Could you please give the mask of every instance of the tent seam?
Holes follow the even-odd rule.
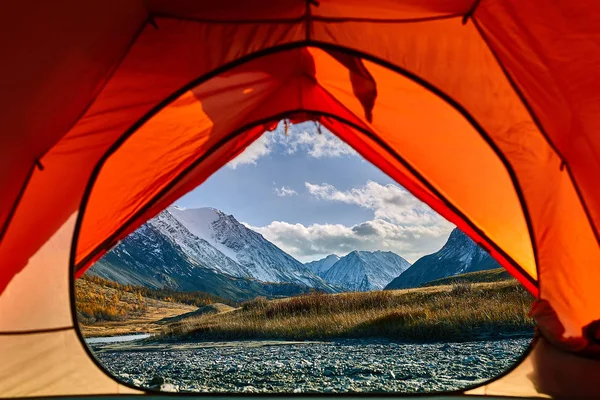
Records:
[[[32,177],[36,167],[34,162],[31,166],[19,191],[8,214],[0,231],[0,245],[2,245],[3,240],[6,234],[19,205]]]
[[[427,17],[413,18],[377,18],[355,17],[331,17],[315,15],[311,15],[312,21],[331,23],[364,22],[369,23],[415,23],[441,20],[464,17],[464,13],[452,13]],[[266,19],[262,20],[258,19],[223,20],[215,19],[208,19],[189,17],[184,17],[158,12],[151,15],[156,18],[175,19],[183,21],[210,24],[297,24],[306,21],[306,16],[302,15],[298,17],[277,19]]]
[[[57,332],[71,330],[75,329],[74,326],[66,326],[62,327],[42,329],[27,330],[13,331],[0,331],[0,336],[23,335],[36,334],[40,334]]]
[[[462,24],[465,25],[468,21],[470,19],[473,17],[474,13],[479,5],[481,1],[482,0],[474,0],[472,5],[471,6],[464,15],[462,19]]]

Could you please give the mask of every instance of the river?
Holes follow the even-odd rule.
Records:
[[[134,385],[148,387],[164,380],[163,389],[171,391],[212,392],[326,393],[347,392],[396,392],[413,393],[458,390],[484,382],[504,372],[518,360],[530,344],[531,338],[507,338],[502,340],[453,343],[433,343],[425,344],[403,343],[384,340],[338,340],[323,342],[250,341],[197,343],[180,346],[175,350],[164,347],[150,349],[140,346],[133,351],[120,351],[100,342],[89,344],[100,362],[119,379]]]
[[[153,335],[150,334],[131,334],[127,335],[112,336],[102,337],[90,337],[85,339],[86,343],[91,344],[110,343],[114,343],[130,341],[138,340],[147,338]]]

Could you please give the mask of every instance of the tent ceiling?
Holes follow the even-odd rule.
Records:
[[[594,2],[544,1],[497,0],[309,1],[173,1],[65,0],[58,2],[10,2],[2,5],[4,20],[0,45],[8,57],[0,66],[3,79],[0,94],[4,134],[0,136],[0,292],[12,293],[11,300],[26,294],[9,289],[17,274],[38,263],[34,256],[47,247],[61,226],[81,209],[72,261],[83,268],[111,245],[177,197],[191,189],[252,142],[275,119],[290,114],[299,120],[316,118],[385,171],[488,248],[499,261],[556,310],[568,336],[582,337],[582,328],[600,317],[598,222],[600,218],[600,140],[597,136],[600,83],[597,76],[600,17]],[[159,151],[162,144],[170,145],[173,155]],[[137,176],[154,180],[154,189]],[[148,167],[164,161],[160,172]],[[145,158],[127,158],[144,151]],[[434,151],[445,167],[429,154]]]

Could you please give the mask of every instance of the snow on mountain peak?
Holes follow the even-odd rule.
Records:
[[[390,283],[385,289],[395,289],[415,287],[433,280],[464,273],[496,268],[500,266],[495,260],[464,233],[456,227],[451,233],[445,245],[437,252],[423,257],[418,260],[408,269]]]
[[[322,259],[306,263],[304,264],[316,274],[322,277],[322,275],[330,269],[334,264],[340,260],[340,257],[334,254],[331,254],[326,257]]]
[[[266,282],[286,282],[299,283],[320,289],[330,291],[329,286],[309,269],[260,235],[240,223],[231,215],[227,215],[221,211],[210,207],[183,210],[171,207],[167,211],[192,234],[206,241],[213,247],[236,263],[254,278]]]
[[[347,290],[360,291],[364,291],[382,289],[391,281],[405,270],[410,267],[410,263],[394,253],[377,251],[373,252],[367,251],[353,251],[343,257],[325,272],[321,276],[329,283],[338,286]]]

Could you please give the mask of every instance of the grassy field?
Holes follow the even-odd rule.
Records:
[[[202,340],[269,339],[306,340],[310,339],[383,337],[392,339],[422,341],[469,340],[532,330],[533,322],[527,315],[533,297],[513,279],[504,279],[496,282],[476,283],[459,283],[404,290],[338,294],[334,295],[314,294],[269,301],[261,297],[245,303],[240,308],[226,313],[206,314],[182,319],[163,328],[162,334],[166,337]]]
[[[196,311],[198,307],[188,304],[173,302],[171,297],[160,300],[143,296],[140,291],[133,290],[127,291],[120,286],[108,281],[104,282],[97,279],[77,279],[75,287],[76,303],[78,320],[83,335],[87,337],[94,336],[109,336],[126,334],[159,332],[163,326],[170,318]]]
[[[472,283],[491,282],[508,281],[512,280],[516,282],[508,272],[503,268],[498,268],[494,269],[474,272],[434,280],[422,285],[424,287],[443,285],[462,283]]]

